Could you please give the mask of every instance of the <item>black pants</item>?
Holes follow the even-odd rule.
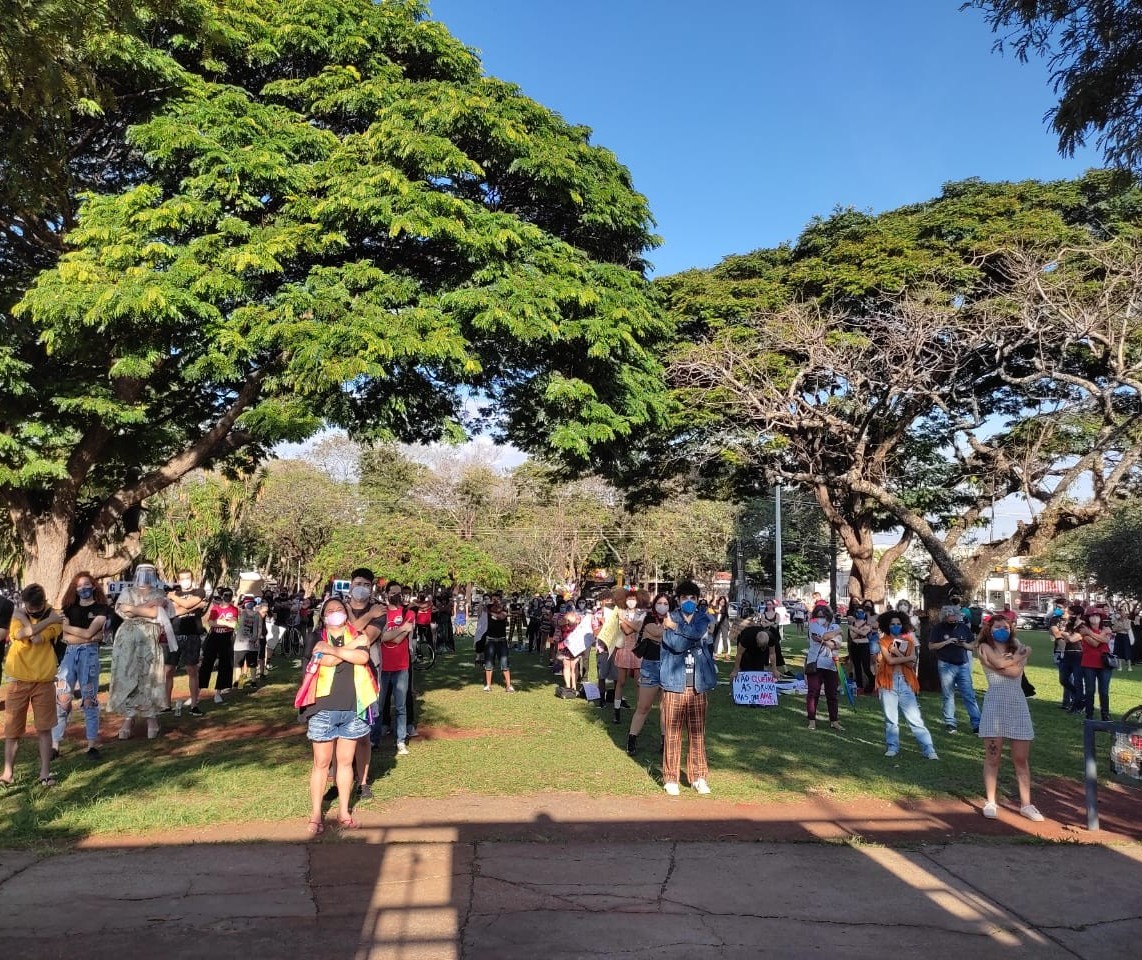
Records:
[[[202,662],[199,671],[199,684],[202,689],[210,688],[217,691],[231,688],[233,684],[233,670],[234,636],[233,631],[213,631],[208,633],[204,641]],[[217,664],[217,684],[211,688],[209,680]]]
[[[411,725],[415,724],[415,691],[413,685],[413,678],[410,670],[410,674],[406,698],[406,724]],[[393,686],[389,686],[382,708],[382,725],[392,728],[392,704]]]
[[[853,676],[852,678],[856,685],[867,693],[871,692],[874,686],[874,677],[871,670],[870,643],[854,643],[851,639],[848,643],[849,658]]]

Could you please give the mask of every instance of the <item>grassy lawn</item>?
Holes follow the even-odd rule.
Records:
[[[164,735],[158,740],[107,741],[102,762],[91,766],[81,757],[82,741],[71,738],[55,767],[62,781],[50,791],[34,787],[34,741],[22,743],[15,786],[0,795],[0,847],[65,841],[93,834],[137,833],[226,822],[304,818],[309,749],[292,707],[294,669],[279,661],[272,684],[252,694],[239,693],[225,707],[204,702],[207,718],[164,718]],[[637,759],[624,753],[630,711],[624,711],[622,726],[611,724],[612,711],[554,698],[550,674],[529,654],[513,655],[513,676],[520,694],[484,693],[468,650],[441,657],[432,671],[418,680],[423,694],[418,726],[447,729],[437,738],[412,740],[412,755],[396,762],[390,738],[374,756],[374,803],[406,796],[442,796],[461,791],[499,795],[561,790],[650,797],[659,793],[656,713],[649,719]],[[946,795],[979,797],[981,746],[961,712],[960,735],[943,733],[938,694],[922,694],[921,707],[942,759],[939,763],[923,760],[906,726],[902,731],[902,754],[894,760],[884,759],[883,720],[875,697],[858,697],[855,711],[842,699],[843,732],[805,729],[803,696],[781,697],[781,706],[764,710],[734,707],[727,682],[713,693],[707,738],[714,795],[738,802],[761,802],[823,791],[836,798],[871,796],[892,800]],[[1082,767],[1081,720],[1058,709],[1060,691],[1045,634],[1024,635],[1034,649],[1029,675],[1039,694],[1030,702],[1037,738],[1031,755],[1035,778],[1080,777]],[[1142,702],[1142,671],[1116,673],[1111,685],[1111,707],[1115,716]],[[792,664],[803,644],[794,632],[788,639]],[[113,737],[118,720],[104,719],[103,736]],[[77,709],[69,737],[82,736]],[[1009,766],[1001,789],[1014,789]],[[977,691],[985,681],[976,663]],[[628,684],[627,699],[633,702],[636,689]],[[719,664],[724,680],[730,664]]]

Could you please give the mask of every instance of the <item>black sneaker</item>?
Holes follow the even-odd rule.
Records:
[[[374,799],[373,793],[370,785],[366,783],[358,785],[358,800],[361,801],[370,800]]]
[[[198,705],[192,707],[187,711],[190,716],[197,717],[204,717],[205,714]]]
[[[60,752],[58,748],[53,747],[51,751],[50,759],[53,761],[58,759],[60,756]]]
[[[613,722],[616,726],[621,723],[621,709],[615,708],[613,715]]]
[[[85,752],[84,756],[90,761],[97,761],[101,759],[101,753],[96,747],[90,747]]]
[[[637,735],[628,735],[626,751],[629,756],[635,756],[637,749]]]

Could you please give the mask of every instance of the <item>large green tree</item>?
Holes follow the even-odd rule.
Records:
[[[577,465],[621,467],[632,431],[659,422],[666,407],[655,346],[668,330],[643,277],[643,254],[655,241],[646,203],[614,156],[513,86],[483,74],[478,58],[412,0],[186,1],[161,14],[142,13],[143,27],[125,36],[97,29],[79,43],[95,74],[96,115],[37,121],[55,137],[49,148],[30,143],[22,170],[53,169],[45,183],[22,183],[0,208],[0,324],[0,501],[25,552],[25,575],[55,587],[80,567],[113,574],[137,551],[137,506],[192,470],[220,462],[255,460],[281,440],[304,438],[325,422],[360,435],[428,439],[464,432],[473,396],[486,408],[482,418],[501,438]]]
[[[874,216],[846,210],[810,224],[795,245],[727,259],[716,268],[668,277],[660,284],[687,340],[671,372],[687,417],[678,424],[678,449],[700,455],[717,469],[754,477],[759,471],[811,489],[853,560],[852,595],[883,599],[887,574],[915,537],[931,554],[941,577],[967,596],[999,558],[1037,551],[1056,534],[1091,522],[1125,489],[1142,455],[1142,358],[1135,306],[1142,289],[1142,256],[1136,239],[1142,195],[1130,178],[1094,171],[1078,181],[1053,183],[950,183],[935,200]],[[973,544],[977,529],[995,503],[1017,493],[1035,505],[1034,517],[994,543]],[[874,551],[873,533],[893,525],[902,532],[895,548]]]

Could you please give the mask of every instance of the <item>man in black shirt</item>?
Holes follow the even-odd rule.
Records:
[[[199,672],[202,661],[204,630],[202,617],[208,607],[204,590],[197,588],[191,571],[184,570],[179,572],[178,587],[167,594],[174,607],[174,613],[171,618],[177,640],[177,651],[164,650],[167,706],[165,712],[171,710],[174,677],[179,668],[185,669],[188,677],[190,697],[187,703],[190,715],[197,717],[205,716],[199,705],[200,690]]]
[[[940,621],[934,625],[929,635],[928,649],[936,655],[940,681],[944,720],[946,731],[952,734],[957,733],[957,722],[955,710],[955,692],[958,690],[968,713],[973,732],[978,732],[980,720],[980,709],[977,703],[972,680],[972,653],[976,645],[970,627],[963,622],[960,607],[953,605],[942,607]]]
[[[756,622],[751,622],[739,632],[737,640],[737,654],[735,664],[731,674],[731,680],[738,672],[768,671],[776,674],[777,662],[777,648],[774,635],[775,629]]]

